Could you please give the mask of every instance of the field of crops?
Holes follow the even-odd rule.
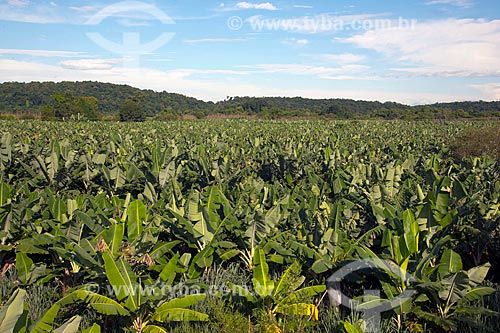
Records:
[[[449,143],[466,130],[496,126],[485,122],[280,121],[214,120],[140,124],[69,122],[0,122],[0,293],[0,332],[324,332],[369,332],[371,323],[380,323],[383,332],[499,332],[500,295],[496,284],[500,279],[500,171],[498,159],[486,156],[453,159]],[[340,281],[326,282],[334,272],[353,270]],[[355,308],[339,297],[339,293],[359,303]],[[380,313],[380,321],[371,320],[368,314]],[[379,290],[378,294],[367,295],[366,290]],[[356,271],[352,263],[366,265]]]

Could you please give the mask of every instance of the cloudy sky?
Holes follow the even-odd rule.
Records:
[[[497,0],[361,0],[357,1],[329,0],[214,1],[210,0],[156,1],[74,1],[0,0],[0,81],[75,81],[90,80],[125,84],[160,91],[176,92],[207,100],[220,100],[228,96],[299,96],[315,98],[347,98],[402,102],[411,104],[459,100],[500,100],[500,7]]]

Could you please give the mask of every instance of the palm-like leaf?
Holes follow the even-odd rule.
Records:
[[[136,310],[139,306],[139,286],[137,282],[137,278],[130,268],[129,264],[122,259],[121,258],[115,261],[110,251],[103,252],[103,258],[105,266],[106,275],[114,290],[119,301],[126,299],[125,306],[132,311]]]
[[[196,295],[189,295],[181,298],[177,298],[166,302],[159,306],[152,316],[152,320],[160,322],[171,321],[208,321],[208,315],[192,310],[186,308],[199,302],[206,298],[206,294],[198,294]]]

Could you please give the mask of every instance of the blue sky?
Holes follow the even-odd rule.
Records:
[[[390,0],[382,1],[364,0],[226,1],[199,0],[171,1],[71,1],[1,0],[0,8],[0,81],[76,81],[89,80],[128,84],[142,88],[180,93],[206,100],[220,100],[228,96],[300,96],[314,98],[347,98],[402,102],[411,104],[461,100],[500,100],[500,7],[497,0]]]

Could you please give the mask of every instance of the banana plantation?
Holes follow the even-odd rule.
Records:
[[[142,124],[93,122],[0,122],[0,332],[9,332],[348,332],[500,332],[500,159],[490,154],[479,154],[457,158],[451,143],[467,131],[498,131],[498,124],[483,122],[298,121],[207,120],[203,121],[147,122]],[[330,278],[342,273],[342,279]]]

